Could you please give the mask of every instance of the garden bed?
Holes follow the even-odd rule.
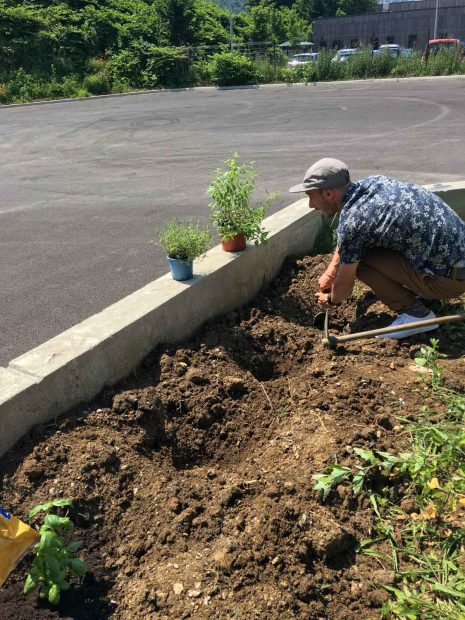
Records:
[[[1,614],[19,620],[62,618],[135,620],[141,618],[276,618],[336,619],[377,618],[395,574],[373,557],[355,553],[357,542],[370,536],[374,518],[370,503],[362,495],[355,497],[344,483],[324,502],[314,490],[312,476],[334,463],[354,464],[353,446],[397,452],[409,438],[396,417],[414,415],[425,405],[441,406],[412,361],[421,344],[429,343],[430,333],[403,341],[378,340],[356,341],[332,353],[321,346],[322,332],[312,324],[318,308],[313,300],[327,256],[288,261],[275,282],[248,306],[204,327],[197,337],[182,345],[159,348],[135,373],[116,389],[105,392],[91,407],[76,411],[52,424],[36,428],[1,460],[1,505],[23,519],[34,504],[58,497],[71,497],[76,504],[71,514],[85,543],[82,554],[90,572],[64,595],[57,609],[21,592],[29,561],[26,557],[0,591]],[[392,316],[364,287],[358,287],[349,302],[331,312],[331,330],[357,331],[387,325]],[[434,336],[439,337],[441,350],[450,356],[444,363],[446,383],[461,391],[464,384],[463,346],[458,345],[457,328],[444,326]]]

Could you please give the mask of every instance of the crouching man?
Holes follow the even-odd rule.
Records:
[[[435,315],[417,298],[434,299],[446,299],[458,296],[465,292],[465,222],[436,195],[419,186],[379,175],[366,177],[351,183],[348,167],[337,159],[325,158],[318,161],[307,170],[303,182],[291,188],[289,192],[305,192],[309,197],[309,206],[330,217],[340,213],[337,234],[337,248],[328,267],[319,280],[320,292],[315,296],[322,306],[337,305],[349,295],[357,278],[369,286],[383,303],[399,315],[392,323],[393,327],[427,319],[434,319]],[[403,338],[437,328],[437,324],[399,332],[394,331],[384,337]]]

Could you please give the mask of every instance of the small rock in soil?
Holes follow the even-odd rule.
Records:
[[[182,582],[177,582],[173,584],[173,590],[174,594],[179,595],[183,592],[184,588],[184,587]]]
[[[325,519],[311,532],[311,541],[314,549],[318,556],[327,560],[332,558],[349,550],[354,544],[354,539],[340,524],[333,520]]]

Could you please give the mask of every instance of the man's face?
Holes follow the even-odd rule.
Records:
[[[334,216],[338,211],[340,206],[337,193],[334,189],[313,189],[306,192],[309,198],[309,207],[317,210],[327,216]]]

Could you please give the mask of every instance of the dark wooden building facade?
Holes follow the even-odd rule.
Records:
[[[335,49],[354,47],[360,44],[370,45],[376,48],[380,45],[388,43],[396,43],[404,47],[420,49],[424,48],[429,38],[433,38],[436,6],[436,0],[415,0],[410,1],[386,3],[377,5],[376,12],[368,14],[319,19],[313,22],[313,39],[316,50],[324,48]],[[465,40],[465,0],[438,0],[438,12],[437,37],[449,36]]]

